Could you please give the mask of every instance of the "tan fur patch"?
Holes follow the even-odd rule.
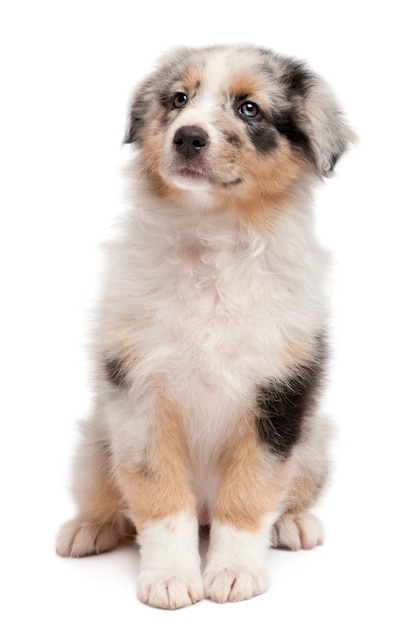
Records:
[[[134,341],[139,334],[144,332],[149,326],[151,322],[148,316],[139,314],[124,316],[113,324],[106,324],[105,333],[105,340],[107,352],[106,357],[118,359],[125,365],[125,370],[130,378],[134,380],[141,379],[146,374],[139,354],[137,353]]]
[[[231,83],[231,91],[234,95],[239,96],[248,97],[254,94],[257,99],[257,95],[262,91],[263,87],[263,81],[257,77],[247,74],[241,74],[233,79]]]
[[[289,495],[289,502],[287,512],[292,513],[299,512],[309,508],[314,504],[325,484],[326,480],[327,468],[322,467],[315,470],[306,467],[306,473],[303,471],[299,473],[294,480],[291,492]]]
[[[143,129],[141,140],[142,145],[140,158],[133,160],[129,168],[126,168],[126,172],[133,180],[137,177],[137,173],[140,172],[147,183],[149,193],[159,198],[170,197],[176,197],[180,195],[180,191],[167,183],[160,174],[160,157],[162,150],[164,139],[164,134],[159,132],[159,127],[162,111],[160,108],[150,120]]]
[[[148,467],[143,468],[130,466],[122,468],[118,473],[118,478],[130,516],[139,531],[140,526],[146,521],[152,519],[160,519],[186,511],[196,512],[195,499],[191,491],[187,478],[189,471],[189,456],[185,441],[180,417],[172,403],[161,393],[159,405],[157,431]]]
[[[246,161],[246,177],[237,190],[232,190],[235,197],[234,206],[240,213],[257,227],[268,228],[280,211],[285,210],[286,206],[294,198],[295,190],[295,184],[305,168],[305,162],[301,156],[293,152],[287,140],[280,137],[278,148],[270,154],[262,156],[252,151],[245,151],[243,155],[243,161]]]
[[[275,458],[268,454],[260,444],[256,434],[253,415],[247,421],[237,439],[228,453],[213,515],[219,522],[230,524],[239,530],[254,531],[260,527],[263,516],[276,510],[284,501],[288,493],[292,470],[289,460],[283,463],[278,463]]]
[[[198,67],[193,66],[189,67],[185,75],[184,79],[182,83],[185,87],[185,89],[189,94],[196,92],[196,91],[200,85],[201,81],[200,71]]]
[[[118,519],[121,506],[121,494],[116,485],[109,471],[102,470],[100,473],[96,473],[93,483],[84,481],[78,485],[76,493],[82,516],[86,520],[93,522],[97,521],[101,524],[114,524]]]

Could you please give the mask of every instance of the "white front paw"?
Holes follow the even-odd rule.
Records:
[[[144,603],[154,607],[166,609],[176,609],[188,606],[197,602],[203,598],[203,589],[201,577],[199,574],[192,576],[186,576],[175,573],[171,573],[160,571],[143,571],[139,576],[137,582],[137,594],[139,599]]]
[[[210,545],[207,557],[207,564],[203,576],[205,597],[219,603],[241,601],[263,593],[268,588],[267,563],[268,546],[272,517],[268,516],[263,519],[261,526],[256,531],[240,530],[229,524],[224,524],[213,520],[210,531]]]
[[[138,538],[141,549],[141,571],[137,581],[137,595],[142,602],[151,606],[167,609],[175,609],[188,606],[195,603],[203,598],[203,588],[200,569],[200,557],[198,547],[198,522],[196,516],[189,513],[183,513],[158,520],[149,520],[141,527]]]
[[[240,601],[245,600],[262,593],[267,589],[267,577],[265,573],[259,572],[254,572],[247,568],[228,567],[221,569],[210,569],[205,572],[204,577],[204,591],[205,597],[219,603]]]

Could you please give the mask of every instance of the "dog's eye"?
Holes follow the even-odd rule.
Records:
[[[182,92],[178,92],[174,95],[173,102],[174,108],[181,108],[186,104],[188,100],[188,96],[184,93]]]
[[[248,101],[246,102],[245,102],[240,106],[238,110],[241,115],[245,117],[252,118],[257,117],[259,114],[259,108],[254,102]]]

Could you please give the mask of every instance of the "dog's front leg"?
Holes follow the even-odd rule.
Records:
[[[268,587],[267,564],[267,556],[273,524],[281,512],[288,491],[291,478],[291,470],[289,461],[281,463],[259,442],[252,424],[245,428],[233,445],[226,460],[221,483],[218,490],[210,531],[210,544],[204,576],[204,596],[218,602],[237,601],[246,599],[264,592]]]
[[[154,427],[146,446],[146,451],[139,463],[119,463],[116,473],[129,516],[136,526],[141,557],[140,573],[137,582],[137,594],[141,601],[152,606],[168,609],[174,609],[190,605],[203,598],[198,539],[198,526],[195,499],[188,483],[188,456],[179,418],[171,404],[161,397],[155,404],[156,409],[152,418]]]

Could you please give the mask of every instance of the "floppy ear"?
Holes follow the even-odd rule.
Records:
[[[137,89],[133,95],[129,109],[126,128],[123,143],[135,143],[139,145],[141,141],[141,135],[145,117],[151,106],[152,98],[152,93],[150,87],[152,81],[148,81]]]
[[[130,143],[134,143],[138,138],[138,131],[140,123],[140,119],[133,115],[131,109],[128,114],[127,123],[123,140],[124,144]]]
[[[313,154],[316,167],[319,174],[323,176],[329,176],[333,171],[337,161],[355,139],[355,135],[345,121],[342,113],[330,89],[321,78],[309,70],[301,63],[295,61],[290,63],[282,79],[288,88],[289,98],[294,107],[299,125],[308,138]]]
[[[304,123],[308,126],[308,132],[319,169],[320,174],[327,177],[332,173],[338,160],[355,139],[355,135],[345,121],[342,113],[335,99],[327,86],[320,78],[316,77],[307,97],[304,101],[303,106]]]
[[[158,64],[152,74],[137,88],[132,96],[124,139],[124,143],[134,143],[140,145],[142,137],[142,132],[146,118],[150,110],[159,100],[163,87],[169,83],[174,76],[176,66],[190,56],[191,50],[185,47],[179,46],[172,49],[166,53],[159,59]]]

